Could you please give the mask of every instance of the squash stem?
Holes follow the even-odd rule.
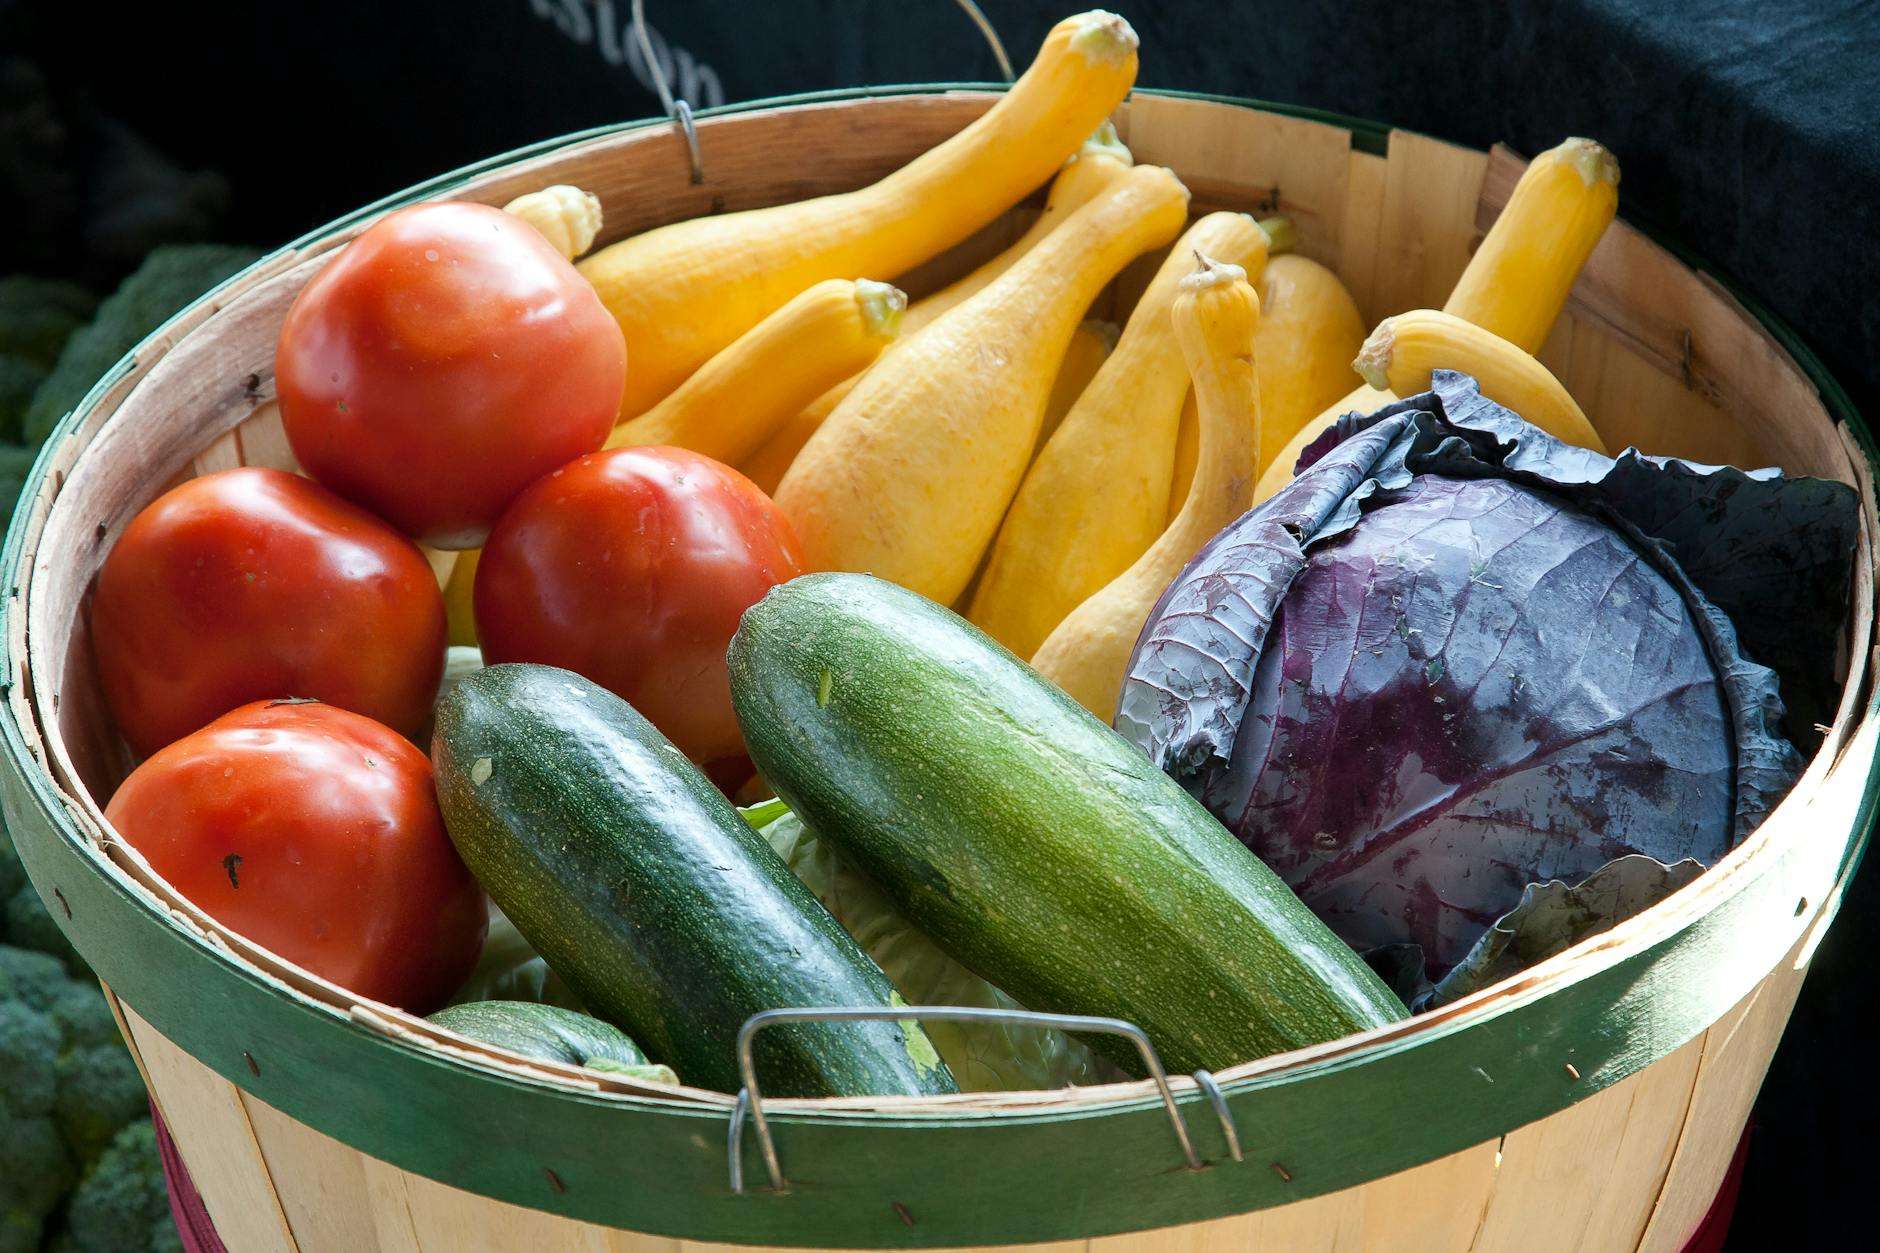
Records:
[[[1258,220],[1258,224],[1267,237],[1269,256],[1295,251],[1298,240],[1296,225],[1290,217],[1279,215]]]
[[[1389,389],[1388,372],[1394,350],[1394,332],[1391,320],[1387,318],[1379,324],[1363,344],[1352,364],[1355,371],[1363,377],[1367,385],[1380,391]]]
[[[1197,264],[1196,270],[1183,278],[1178,285],[1182,291],[1191,293],[1246,280],[1246,270],[1237,264],[1216,261],[1195,248],[1194,253]]]
[[[1133,153],[1121,140],[1112,121],[1106,120],[1087,138],[1070,160],[1074,161],[1087,156],[1108,156],[1125,165],[1134,165]]]
[[[1097,9],[1078,15],[1070,20],[1077,24],[1070,37],[1070,46],[1091,59],[1118,62],[1133,54],[1139,45],[1138,37],[1128,22],[1115,13]]]
[[[905,293],[890,284],[866,279],[857,279],[854,284],[855,296],[865,328],[873,335],[880,338],[891,339],[898,334],[902,318],[908,303]]]
[[[1576,171],[1588,187],[1601,181],[1617,186],[1620,179],[1620,170],[1615,156],[1603,145],[1591,139],[1579,137],[1572,137],[1563,141],[1556,149],[1560,159]]]

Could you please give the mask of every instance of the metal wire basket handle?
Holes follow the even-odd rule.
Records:
[[[655,53],[644,12],[644,0],[632,0],[630,25],[664,112],[678,127],[687,149],[692,184],[703,184],[706,175],[692,108],[684,98],[673,95],[662,59]],[[975,0],[954,0],[958,6],[976,26],[995,57],[1004,81],[1010,83],[1015,77],[1010,59],[995,29]]]
[[[782,1023],[940,1021],[1008,1024],[1120,1036],[1134,1043],[1159,1094],[1187,1168],[1200,1171],[1204,1167],[1176,1101],[1160,1058],[1146,1034],[1136,1024],[1120,1019],[976,1007],[936,1006],[867,1008],[841,1007],[772,1008],[751,1016],[739,1030],[735,1054],[742,1082],[728,1128],[728,1168],[731,1191],[742,1196],[745,1192],[741,1153],[743,1130],[747,1118],[753,1125],[773,1192],[789,1189],[764,1109],[754,1061],[753,1039],[762,1028]],[[1192,1075],[1220,1121],[1231,1159],[1242,1161],[1242,1152],[1236,1126],[1223,1094],[1210,1072],[1203,1070]]]

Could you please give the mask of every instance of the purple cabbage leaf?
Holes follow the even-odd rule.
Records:
[[[1606,930],[1694,880],[1706,868],[1693,858],[1666,866],[1650,856],[1628,855],[1609,862],[1573,886],[1557,879],[1527,885],[1517,905],[1487,929],[1465,955],[1437,984],[1429,981],[1421,948],[1413,943],[1391,944],[1367,951],[1365,957],[1412,1011],[1418,1013],[1459,1000]]]
[[[1432,996],[1448,1000],[1650,905],[1746,835],[1791,787],[1803,763],[1784,735],[1777,674],[1750,656],[1774,658],[1785,688],[1832,700],[1834,652],[1858,525],[1857,499],[1845,485],[1622,453],[1617,459],[1560,443],[1484,397],[1469,377],[1438,371],[1431,392],[1341,422],[1306,451],[1294,482],[1214,537],[1166,591],[1142,633],[1121,693],[1115,726],[1195,794],[1355,949],[1413,945]]]

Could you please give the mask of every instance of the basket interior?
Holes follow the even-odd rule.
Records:
[[[166,488],[195,475],[245,464],[295,468],[273,401],[273,345],[288,304],[329,253],[360,227],[356,221],[271,258],[140,348],[136,364],[67,431],[39,498],[25,618],[28,681],[10,699],[28,703],[51,769],[81,826],[123,870],[172,911],[297,991],[329,1005],[351,1007],[358,999],[224,933],[174,894],[106,831],[101,808],[132,763],[102,704],[87,631],[89,589],[112,542],[138,510]],[[1723,289],[1626,224],[1616,222],[1594,254],[1541,356],[1579,401],[1609,446],[1739,465],[1770,464],[1863,487],[1863,463],[1805,375],[1769,333]],[[1396,131],[1385,156],[1355,149],[1351,133],[1332,125],[1204,101],[1140,95],[1119,116],[1119,129],[1141,162],[1169,164],[1194,191],[1193,213],[1229,208],[1294,218],[1302,252],[1339,272],[1370,322],[1406,308],[1439,307],[1523,168],[1511,152],[1483,153]],[[954,93],[832,102],[709,119],[699,124],[707,178],[691,185],[682,141],[666,126],[614,132],[473,176],[438,193],[497,204],[551,182],[574,182],[602,196],[606,242],[669,220],[849,189],[878,177],[966,124],[989,104],[984,94]],[[1014,238],[1037,207],[1023,206],[900,282],[916,296],[967,270]],[[1127,269],[1092,313],[1120,319],[1161,258],[1150,255]],[[1863,544],[1847,640],[1869,637],[1871,571]],[[1853,682],[1823,754],[1844,743],[1854,719]],[[1865,649],[1846,648],[1841,664],[1851,680],[1864,675]],[[425,1027],[383,1006],[363,1009],[410,1032]]]

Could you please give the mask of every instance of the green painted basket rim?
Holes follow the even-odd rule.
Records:
[[[1175,1142],[1155,1096],[1028,1112],[778,1112],[771,1115],[792,1190],[734,1197],[725,1181],[726,1110],[631,1096],[589,1094],[470,1066],[386,1035],[279,988],[259,970],[231,960],[165,916],[85,842],[6,704],[0,788],[9,825],[36,886],[55,887],[83,955],[152,1025],[229,1081],[318,1130],[404,1169],[498,1199],[586,1221],[696,1239],[822,1246],[918,1246],[1075,1238],[1201,1220],[1288,1203],[1394,1173],[1542,1118],[1639,1070],[1704,1030],[1785,953],[1757,940],[1791,916],[1802,841],[1790,841],[1707,915],[1676,926],[1550,993],[1521,995],[1362,1049],[1223,1085],[1249,1161],[1227,1164],[1222,1132],[1198,1092],[1185,1093],[1181,1107],[1210,1170],[1178,1172]],[[491,170],[576,143],[669,122],[660,117],[578,131],[463,167],[341,217],[277,250],[195,301],[120,360],[57,427],[21,489],[21,502],[36,499],[52,453],[166,329],[259,267],[398,205],[447,192]],[[1788,326],[1659,231],[1643,231],[1687,265],[1718,280],[1789,352],[1875,473],[1880,452],[1845,392]],[[1880,762],[1872,737],[1853,738],[1842,753],[1867,753],[1858,802],[1814,931],[1832,918],[1880,804]],[[1137,92],[1256,109],[1345,128],[1360,151],[1383,153],[1392,127],[1324,111],[1211,94],[1141,89]],[[881,97],[1002,89],[1001,84],[945,83],[839,90],[750,101],[699,112],[701,117]],[[8,592],[0,616],[14,609],[29,508],[19,510],[0,552]],[[1351,1144],[1343,1129],[1396,1110],[1380,1143]],[[1651,1020],[1649,1057],[1633,1037],[1637,1017]],[[746,1178],[763,1178],[748,1135],[743,1150]],[[0,693],[12,690],[18,659],[7,652]],[[1865,698],[1862,725],[1880,716],[1880,690]],[[505,1132],[505,1151],[487,1150],[492,1128]],[[1501,1070],[1483,1089],[1480,1058]],[[889,1204],[890,1198],[920,1219],[910,1227]],[[1755,973],[1725,985],[1717,970]],[[1579,1072],[1570,1084],[1561,1077],[1566,1057]],[[1476,1097],[1429,1101],[1448,1090]]]

